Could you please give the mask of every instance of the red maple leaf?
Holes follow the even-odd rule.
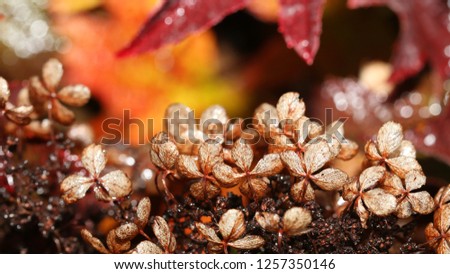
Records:
[[[126,48],[122,49],[118,54],[120,56],[126,56],[138,54],[148,51],[155,50],[166,44],[175,43],[185,38],[189,35],[206,29],[218,23],[227,15],[237,11],[246,7],[250,0],[164,0],[163,4],[147,21],[139,33]],[[309,64],[312,64],[320,43],[320,37],[322,26],[322,17],[324,4],[326,0],[280,0],[280,10],[279,21],[280,31],[284,34],[285,40],[288,46],[295,49],[300,56]]]
[[[449,9],[442,0],[348,0],[348,7],[353,8],[386,5],[397,14],[400,24],[400,34],[391,59],[394,69],[390,81],[397,83],[415,74],[420,71],[428,60],[432,65],[440,74],[443,79],[450,78],[450,34]]]

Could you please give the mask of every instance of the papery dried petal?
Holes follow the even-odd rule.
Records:
[[[3,107],[5,104],[9,99],[10,93],[7,81],[4,78],[0,77],[0,107]]]
[[[441,239],[437,248],[436,251],[439,254],[450,254],[450,240],[445,239]]]
[[[163,252],[160,247],[159,247],[151,241],[146,240],[141,242],[136,246],[135,251],[138,254],[162,254]]]
[[[116,170],[108,173],[100,178],[100,181],[103,187],[108,193],[109,196],[114,200],[120,198],[126,197],[131,193],[132,189],[132,184],[129,178],[124,172],[120,170]]]
[[[367,222],[369,218],[369,213],[365,206],[364,205],[361,199],[360,198],[356,200],[355,203],[354,207],[356,212],[359,217],[363,228],[367,228]]]
[[[93,180],[89,178],[77,175],[71,175],[63,180],[60,186],[60,189],[62,193],[62,197],[66,203],[72,203],[84,197],[89,189],[93,184]]]
[[[430,194],[429,193],[425,191],[420,191],[422,192],[410,193],[409,192],[408,198],[413,210],[418,213],[424,215],[429,214],[434,211],[435,206],[434,201]]]
[[[395,209],[395,214],[398,218],[402,219],[410,217],[413,213],[413,208],[412,210],[411,204],[408,199],[404,199],[404,200],[400,202],[397,206],[396,211]]]
[[[91,93],[89,88],[83,85],[78,84],[80,85],[75,85],[67,86],[61,89],[57,94],[58,99],[62,102],[66,104],[71,106],[80,107],[86,104],[89,100],[91,96]]]
[[[18,125],[26,125],[30,123],[31,121],[30,115],[33,111],[33,107],[31,106],[19,106],[21,107],[16,107],[11,109],[7,109],[4,113],[5,117],[9,120]]]
[[[75,116],[73,112],[66,107],[62,105],[59,101],[55,100],[54,100],[51,106],[51,113],[52,117],[51,118],[63,125],[71,125],[75,120]]]
[[[56,59],[52,58],[53,59],[50,59],[44,64],[42,72],[43,74],[43,79],[45,84],[49,89],[53,89],[58,85],[61,80],[63,73],[63,68],[61,63]]]
[[[278,131],[279,119],[277,112],[277,109],[272,105],[265,103],[264,103],[257,107],[254,114],[254,118],[256,121],[255,127],[258,131],[258,132],[264,136],[270,136],[270,133]]]
[[[386,216],[390,214],[395,211],[397,204],[396,198],[392,195],[381,189],[377,188],[364,193],[363,198],[364,203],[367,207],[369,211],[379,216]]]
[[[220,244],[221,242],[220,238],[217,235],[214,229],[202,223],[198,222],[196,222],[195,225],[199,231],[202,235],[204,237],[210,242],[212,242]]]
[[[403,139],[403,131],[401,125],[397,123],[391,122],[386,122],[379,130],[377,136],[377,146],[381,154],[386,157],[392,153],[399,148]]]
[[[349,182],[343,185],[343,191],[342,195],[343,199],[349,202],[351,202],[359,196],[359,190],[358,181],[356,178],[352,178],[348,180],[350,181]]]
[[[149,198],[147,197],[143,197],[138,204],[136,212],[136,217],[135,222],[139,228],[145,228],[148,222],[149,216],[150,218],[151,206],[151,202]]]
[[[359,178],[361,190],[366,190],[374,187],[375,186],[384,178],[386,170],[383,166],[374,166],[368,168],[363,171],[362,172]]]
[[[322,168],[325,164],[331,160],[332,154],[328,146],[326,141],[322,139],[318,140],[318,141],[308,145],[304,154],[304,162],[306,167],[309,172],[313,173]]]
[[[269,183],[268,179],[262,178],[257,178],[255,179],[249,179],[243,180],[245,181],[241,183],[240,188],[241,193],[248,197],[253,199],[258,200],[266,196],[269,191]]]
[[[171,245],[172,238],[172,234],[168,225],[164,218],[160,217],[161,216],[156,216],[152,225],[152,228],[155,235],[164,249],[169,250],[169,248],[172,244]]]
[[[345,160],[349,160],[351,159],[358,153],[359,147],[357,143],[353,141],[346,139],[345,141],[341,143],[341,148],[339,153],[337,156],[338,159]]]
[[[298,177],[305,177],[307,173],[303,170],[302,165],[302,161],[296,152],[292,151],[287,151],[280,154],[280,157],[283,163],[292,175]]]
[[[199,150],[199,163],[202,171],[206,174],[210,174],[214,165],[221,161],[221,157],[220,157],[222,149],[222,148],[221,144],[214,140],[207,140],[200,145]]]
[[[224,239],[228,241],[233,241],[239,238],[244,234],[246,229],[245,224],[244,215],[242,211],[235,209],[231,209],[223,214],[218,224],[221,234]]]
[[[261,159],[258,162],[254,168],[254,169],[249,173],[253,175],[264,176],[271,176],[280,173],[283,169],[284,167],[279,154],[270,153],[272,154],[267,154]]]
[[[268,151],[270,152],[268,153],[281,153],[285,151],[294,150],[294,152],[298,148],[296,144],[290,138],[283,134],[277,134],[270,139],[269,147]]]
[[[224,134],[226,125],[228,121],[228,117],[226,111],[222,106],[218,105],[214,105],[207,108],[202,114],[200,120],[200,128],[204,133],[211,134]],[[215,128],[212,127],[215,125]]]
[[[305,113],[305,105],[302,99],[299,99],[299,93],[295,92],[288,92],[284,94],[279,98],[276,108],[279,118],[281,122],[289,120],[293,122],[301,118]]]
[[[382,160],[382,158],[378,151],[376,144],[373,141],[369,140],[366,144],[364,150],[365,150],[365,154],[368,159],[372,161],[377,161]]]
[[[164,132],[160,132],[151,139],[150,146],[151,144],[150,153],[150,157],[153,163],[159,168],[169,170],[173,169],[178,158],[179,152],[176,145],[170,140],[168,135]]]
[[[423,186],[424,186],[426,182],[426,178],[422,171],[417,170],[413,170],[409,172],[408,172],[405,177],[405,182],[406,190],[410,191],[413,190],[419,189]]]
[[[328,168],[313,176],[315,177],[312,178],[312,179],[316,185],[320,187],[322,190],[331,191],[337,190],[341,189],[344,184],[349,180],[348,175],[344,172],[338,169],[332,168]]]
[[[200,200],[212,199],[213,198],[220,194],[221,189],[219,187],[212,183],[203,179],[200,181],[192,184],[189,189],[191,194],[195,199]]]
[[[269,232],[275,233],[278,232],[280,223],[280,216],[277,214],[266,212],[257,212],[254,218],[263,229]]]
[[[406,174],[410,171],[415,170],[420,170],[422,169],[420,165],[417,161],[416,159],[408,157],[400,156],[401,157],[391,158],[386,160],[387,163],[393,172],[401,178],[405,178]]]
[[[253,151],[250,145],[246,144],[244,139],[238,139],[234,144],[232,151],[231,151],[233,159],[235,160],[235,164],[242,170],[244,171],[248,171],[253,161]]]
[[[81,231],[81,235],[84,240],[88,243],[95,249],[99,252],[105,254],[106,254],[110,253],[100,240],[92,235],[87,229],[82,229]]]
[[[48,90],[44,87],[38,77],[32,77],[30,80],[30,86],[29,93],[30,99],[34,106],[38,109],[43,111],[45,113],[47,110],[45,105],[45,107],[41,106],[41,108],[37,108],[40,104],[41,105],[49,99],[50,94]]]
[[[299,207],[293,207],[288,209],[283,216],[283,230],[287,235],[292,236],[297,236],[305,233],[307,226],[311,223],[312,219],[311,213],[307,210],[303,208]]]
[[[84,167],[88,170],[90,174],[94,176],[98,176],[105,167],[106,165],[106,154],[105,152],[100,145],[91,144],[86,148],[83,151],[81,159]]]
[[[168,132],[172,136],[177,140],[181,133],[185,132],[190,128],[195,128],[195,119],[194,112],[188,107],[179,103],[175,103],[177,104],[172,104],[167,107],[165,113],[164,118],[165,116],[164,123],[164,131]]]
[[[437,206],[438,205],[440,207],[443,205],[448,203],[449,201],[450,203],[450,185],[446,185],[448,186],[442,187],[440,188],[434,199]]]
[[[238,179],[242,178],[245,174],[239,174],[234,171],[233,168],[223,163],[219,163],[214,166],[213,170],[213,174],[216,179],[220,182],[221,186],[226,187],[230,187],[234,186],[238,183]]]
[[[203,177],[203,175],[199,170],[197,163],[196,157],[192,156],[184,155],[180,155],[178,161],[178,171],[184,176],[188,178],[199,178]]]
[[[248,235],[244,237],[235,241],[231,242],[228,243],[229,246],[239,249],[245,249],[247,250],[254,249],[262,247],[265,243],[265,240],[260,236],[250,235]]]
[[[397,157],[402,156],[407,157],[416,158],[416,150],[413,144],[408,140],[403,140],[401,143],[400,147],[393,153],[392,157]]]
[[[446,205],[436,210],[434,214],[434,224],[436,228],[437,229],[443,234],[448,233],[450,229],[450,205]]]
[[[139,229],[137,225],[133,223],[128,223],[124,224],[115,229],[115,231],[117,239],[121,240],[122,241],[129,241],[131,240],[138,235],[139,231]]]
[[[219,254],[224,252],[224,247],[222,243],[208,242],[207,247],[208,252],[211,254]]]
[[[299,202],[309,201],[314,200],[315,196],[314,190],[310,184],[304,181],[301,182],[297,183],[296,183],[291,187],[290,192],[291,195],[294,201]]]
[[[383,184],[383,188],[387,191],[395,196],[399,196],[403,194],[406,191],[403,185],[402,181],[397,175],[390,173],[389,173],[386,179]]]

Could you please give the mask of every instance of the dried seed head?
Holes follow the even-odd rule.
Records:
[[[277,233],[280,228],[280,216],[277,214],[266,212],[257,212],[255,215],[255,219],[262,228],[268,232]]]
[[[233,241],[239,238],[244,234],[246,229],[245,224],[244,215],[242,211],[234,209],[231,209],[223,214],[218,224],[223,239],[229,241]]]
[[[142,199],[139,201],[136,212],[136,217],[135,222],[138,227],[142,229],[146,227],[148,220],[150,216],[151,208],[151,203],[150,198],[146,197]]]
[[[283,216],[283,230],[287,235],[292,236],[297,236],[307,232],[306,227],[311,223],[312,219],[311,213],[307,210],[303,208],[299,207],[293,207],[288,209]]]
[[[54,89],[58,85],[61,80],[63,73],[63,68],[61,63],[56,59],[52,58],[53,59],[50,59],[44,64],[42,74],[43,72],[43,79],[46,86],[50,89]]]

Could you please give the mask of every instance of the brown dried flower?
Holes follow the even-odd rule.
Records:
[[[385,179],[383,188],[393,195],[396,196],[398,203],[395,215],[400,218],[406,218],[410,216],[415,212],[421,214],[428,214],[432,212],[435,206],[434,201],[430,194],[426,191],[417,192],[417,190],[426,184],[426,178],[421,171],[413,170],[406,174],[405,179],[401,180],[398,176],[391,174]]]
[[[42,82],[37,76],[30,78],[30,99],[36,111],[40,114],[47,114],[51,120],[54,120],[63,125],[69,125],[73,123],[75,119],[74,113],[63,105],[62,103],[70,106],[79,107],[85,105],[89,100],[91,95],[89,88],[83,85],[69,85],[57,91],[57,87],[61,80],[63,73],[63,68],[61,63],[55,59],[50,59],[44,64],[42,74]]]
[[[385,164],[398,176],[403,179],[410,170],[421,170],[421,167],[415,158],[416,154],[415,148],[409,141],[403,140],[402,128],[400,124],[392,122],[387,122],[379,130],[375,141],[369,141],[365,147],[366,157],[376,165],[380,163]]]
[[[63,197],[66,203],[72,203],[84,197],[87,191],[93,186],[96,198],[102,201],[110,201],[125,197],[131,193],[132,189],[132,184],[130,180],[124,172],[120,170],[110,172],[100,177],[100,174],[105,167],[107,161],[105,152],[100,145],[91,144],[91,145],[84,149],[81,159],[84,167],[85,167],[91,176],[72,175],[64,179],[60,186]]]
[[[177,161],[179,156],[179,152],[175,143],[170,140],[168,135],[164,132],[160,132],[151,139],[150,146],[150,158],[153,164],[162,170],[168,173],[173,173],[174,168]]]
[[[122,225],[117,228],[113,229],[108,232],[106,241],[107,247],[97,238],[92,235],[87,229],[82,229],[81,234],[84,240],[90,244],[94,248],[99,252],[105,254],[113,253],[114,254],[125,253],[130,250],[131,246],[131,240],[135,238],[139,234],[139,230],[137,226],[133,223],[127,223]]]
[[[222,186],[227,187],[231,187],[239,184],[241,192],[248,197],[255,199],[263,198],[269,190],[267,177],[278,173],[284,168],[278,154],[266,154],[263,158],[258,161],[256,165],[252,168],[254,153],[250,145],[246,144],[244,139],[240,139],[235,142],[231,152],[232,159],[241,172],[235,171],[232,167],[222,162],[215,165],[213,169],[213,173]]]
[[[436,205],[438,208],[442,207],[450,202],[450,185],[448,185],[444,187],[441,187],[435,196],[434,200]]]
[[[0,111],[4,117],[5,117],[10,121],[18,125],[26,125],[31,122],[30,115],[33,111],[33,107],[28,105],[26,106],[19,106],[17,107],[7,101],[9,100],[10,92],[7,81],[0,76]]]
[[[433,223],[428,224],[425,230],[425,234],[428,241],[429,245],[435,249],[437,253],[442,254],[450,254],[450,205],[446,205],[437,209],[434,214],[434,219]]]
[[[307,226],[311,223],[312,219],[311,213],[307,210],[303,208],[299,207],[292,207],[285,212],[282,218],[277,214],[266,212],[257,212],[255,215],[255,219],[262,228],[266,231],[274,233],[278,233],[280,235],[284,234],[288,236],[298,236],[308,232]]]
[[[213,168],[218,162],[222,161],[221,154],[222,150],[222,146],[215,141],[210,139],[200,145],[198,156],[184,155],[180,155],[178,162],[178,171],[184,176],[195,181],[190,187],[190,191],[193,197],[199,200],[203,200],[210,199],[216,196],[220,193],[220,188],[216,179],[212,175]]]
[[[308,145],[303,155],[301,153],[300,155],[293,151],[288,151],[281,153],[281,159],[289,171],[291,175],[299,179],[291,188],[291,195],[294,200],[298,202],[306,200],[313,200],[315,196],[313,187],[311,185],[311,181],[321,189],[328,191],[333,191],[341,189],[344,184],[348,181],[348,175],[344,172],[338,169],[332,168],[327,168],[318,173],[318,171],[325,166],[325,164],[332,159],[332,154],[325,140],[321,139],[317,139],[317,141]]]
[[[364,170],[358,178],[354,178],[350,183],[343,185],[343,199],[350,202],[360,219],[363,227],[367,227],[366,223],[369,218],[369,212],[370,212],[378,216],[386,216],[394,212],[397,206],[397,201],[396,197],[380,187],[383,180],[384,180],[386,172],[385,168],[381,166],[373,166],[375,167],[370,167]]]
[[[265,242],[263,238],[259,236],[251,235],[242,236],[245,234],[246,230],[244,215],[242,211],[235,209],[231,209],[223,214],[218,224],[218,228],[222,237],[221,240],[214,229],[202,223],[198,222],[194,223],[201,235],[208,241],[208,250],[213,253],[222,253],[220,252],[228,253],[228,246],[238,249],[254,249],[262,247]]]

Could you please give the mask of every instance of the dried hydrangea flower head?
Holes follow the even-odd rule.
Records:
[[[397,206],[397,201],[396,197],[380,187],[386,175],[386,169],[382,166],[373,166],[375,167],[370,167],[364,170],[359,177],[354,179],[343,187],[343,199],[351,203],[348,206],[352,206],[360,219],[363,227],[367,228],[367,220],[369,219],[370,213],[372,213],[378,216],[386,216],[394,212]]]
[[[397,208],[395,212],[395,215],[400,218],[405,218],[409,217],[414,213],[424,214],[424,215],[432,213],[435,206],[434,201],[430,194],[426,191],[416,191],[426,184],[426,177],[421,171],[413,170],[407,173],[404,180],[400,179],[396,174],[389,174],[384,182],[383,187],[386,190],[397,198],[398,202]]]
[[[169,106],[165,112],[164,129],[175,142],[180,152],[184,154],[197,155],[200,144],[206,140],[212,139],[221,144],[227,139],[225,138],[233,140],[240,134],[240,127],[235,127],[233,123],[230,122],[225,109],[219,105],[214,105],[207,108],[201,115],[200,120],[200,124],[197,124],[195,118],[193,110],[183,104],[177,103]]]
[[[91,144],[91,145],[84,149],[81,160],[84,167],[88,170],[89,176],[72,175],[64,179],[60,186],[60,189],[63,194],[63,197],[66,203],[72,203],[84,197],[89,189],[93,187],[97,199],[103,201],[110,201],[122,198],[128,196],[132,190],[132,183],[126,174],[120,170],[113,171],[101,176],[100,175],[106,165],[106,154],[100,145]]]
[[[213,168],[216,164],[222,161],[222,145],[211,139],[210,139],[200,145],[199,149],[198,156],[186,155],[180,155],[177,164],[179,173],[188,178],[193,180],[194,182],[190,187],[190,192],[193,197],[199,200],[203,200],[210,199],[216,196],[220,193],[220,189],[219,184],[216,179],[212,174]]]
[[[450,206],[447,204],[437,209],[434,214],[434,218],[433,223],[428,224],[425,230],[425,234],[429,245],[435,249],[437,253],[442,254],[450,254]]]
[[[143,198],[139,203],[137,209],[137,214],[134,223],[125,223],[116,228],[109,231],[107,235],[106,246],[97,238],[92,235],[87,229],[83,229],[81,232],[83,239],[99,252],[104,254],[113,253],[117,254],[122,253],[147,254],[154,254],[173,253],[176,248],[176,240],[167,223],[162,217],[156,216],[152,225],[153,232],[158,241],[159,245],[153,243],[148,235],[144,231],[150,215],[151,204],[149,198]],[[146,238],[146,239],[137,244],[135,248],[131,248],[131,241],[137,237],[140,234]]]
[[[41,115],[48,115],[50,119],[58,122],[63,125],[69,125],[73,123],[75,119],[75,114],[61,103],[71,106],[78,107],[85,105],[89,100],[91,95],[89,88],[83,85],[70,85],[58,90],[57,89],[63,75],[63,68],[61,63],[55,59],[50,59],[44,64],[42,74],[42,81],[36,76],[31,78],[30,81],[29,91],[30,99],[37,112]]]
[[[327,191],[335,191],[341,189],[344,184],[348,181],[348,175],[344,172],[335,168],[327,168],[320,171],[332,158],[332,153],[326,141],[322,139],[318,139],[318,141],[308,145],[304,153],[301,158],[295,151],[285,151],[280,154],[282,161],[292,176],[296,177],[296,181],[292,186],[290,192],[293,199],[298,202],[313,200],[315,196],[314,193],[314,189],[310,182],[312,182],[321,189]]]
[[[222,215],[218,224],[218,228],[222,237],[221,240],[214,229],[200,222],[196,222],[195,225],[200,233],[208,242],[208,250],[212,253],[228,253],[228,247],[232,247],[238,249],[254,249],[262,247],[265,242],[262,237],[253,235],[247,235],[243,237],[246,231],[246,226],[243,212],[236,209],[230,209]]]
[[[31,122],[30,115],[33,111],[33,107],[28,105],[20,106],[16,107],[8,101],[10,96],[10,92],[9,87],[7,82],[4,78],[0,77],[0,111],[4,117],[15,124],[20,125],[26,125]]]
[[[366,157],[375,165],[380,164],[386,164],[391,171],[401,178],[404,179],[407,173],[412,170],[421,170],[421,167],[415,158],[416,156],[416,152],[414,147],[411,142],[403,139],[403,134],[401,125],[394,122],[387,122],[379,130],[375,141],[370,140],[365,147]]]
[[[281,172],[283,166],[278,154],[267,154],[257,162],[255,166],[252,168],[254,153],[250,145],[246,143],[244,139],[240,139],[235,142],[231,152],[231,156],[239,171],[237,171],[230,166],[222,162],[216,164],[213,169],[213,174],[221,184],[224,187],[231,187],[239,184],[241,193],[252,199],[259,199],[265,196],[269,189],[267,176],[271,176]]]
[[[282,240],[284,236],[290,237],[293,236],[298,236],[306,233],[310,231],[307,227],[309,226],[312,220],[311,213],[307,210],[303,208],[299,207],[292,207],[285,212],[282,218],[277,214],[268,212],[257,212],[255,215],[255,219],[260,226],[267,232],[276,233],[278,236],[278,246],[280,252],[281,250]]]

